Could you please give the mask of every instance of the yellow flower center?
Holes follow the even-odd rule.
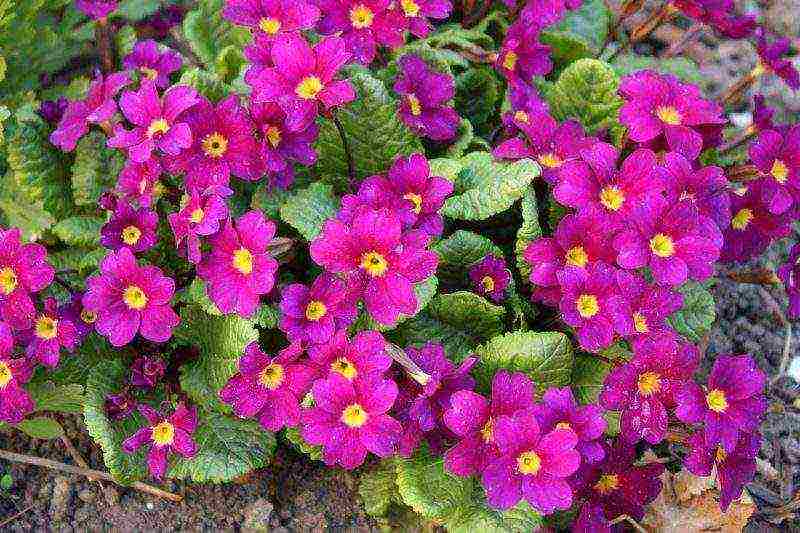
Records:
[[[306,99],[315,99],[317,96],[324,88],[322,81],[316,76],[308,76],[302,80],[297,86],[295,90],[296,94],[301,98]]]
[[[0,361],[0,390],[6,387],[13,377],[11,371],[10,367],[4,362]]]
[[[220,132],[215,132],[205,136],[201,143],[201,148],[208,157],[213,158],[220,158],[226,153],[228,146],[228,140]]]
[[[595,483],[594,488],[599,493],[604,495],[616,490],[619,488],[619,477],[615,474],[603,474],[597,482]]]
[[[664,258],[672,256],[675,251],[674,243],[671,237],[662,233],[658,233],[650,239],[650,247],[653,253],[658,256]]]
[[[661,380],[660,375],[654,372],[643,372],[638,379],[637,386],[639,393],[643,396],[650,396],[660,391],[661,385]]]
[[[420,214],[422,207],[422,199],[421,195],[414,193],[408,193],[404,195],[404,199],[411,201],[413,205],[413,210],[415,214]]]
[[[596,296],[588,294],[581,294],[576,301],[576,307],[579,314],[584,318],[590,318],[596,315],[599,311],[599,305]]]
[[[400,4],[406,16],[410,17],[414,17],[418,16],[420,10],[420,6],[412,0],[400,0]]]
[[[345,408],[342,413],[341,420],[348,426],[352,428],[357,428],[363,426],[366,422],[368,418],[368,415],[364,409],[358,404],[352,404]]]
[[[514,116],[514,120],[527,124],[529,121],[529,117],[528,115],[525,111],[519,110],[515,112]]]
[[[563,160],[553,153],[549,152],[541,155],[537,157],[539,163],[548,168],[558,168],[562,166]]]
[[[357,4],[350,12],[350,19],[353,27],[357,29],[363,29],[371,26],[374,18],[374,13],[366,6],[362,4]]]
[[[158,71],[148,67],[144,66],[139,68],[139,70],[144,78],[151,80],[155,80],[158,76]]]
[[[275,126],[271,126],[266,129],[265,136],[273,148],[277,148],[281,141],[282,137],[281,132],[279,128]]]
[[[576,245],[568,250],[565,256],[565,260],[566,264],[583,268],[588,262],[588,255],[585,250],[581,245]]]
[[[569,422],[563,421],[561,422],[560,422],[555,425],[555,429],[566,429],[571,430],[572,428],[571,424]]]
[[[505,69],[510,70],[514,70],[516,64],[518,59],[518,57],[516,53],[512,51],[508,51],[505,56],[502,64]]]
[[[422,111],[421,104],[419,100],[416,96],[412,94],[408,94],[406,97],[409,107],[410,112],[414,116],[419,116]]]
[[[271,363],[263,369],[259,375],[259,383],[269,390],[275,390],[284,382],[284,370],[282,365],[274,363]]]
[[[169,123],[163,118],[158,118],[160,119],[153,120],[149,126],[146,132],[147,137],[151,139],[159,135],[162,135],[168,132],[170,128]]]
[[[485,443],[492,442],[493,438],[493,419],[489,418],[483,427],[480,432]]]
[[[142,234],[141,230],[137,226],[129,225],[124,228],[121,233],[121,238],[124,243],[132,246],[136,244],[139,240]]]
[[[600,192],[600,203],[609,210],[616,211],[620,209],[625,200],[624,194],[617,186],[606,186]]]
[[[340,357],[335,360],[331,365],[331,370],[338,373],[347,379],[351,380],[355,378],[357,374],[357,370],[353,364],[346,358]]]
[[[714,389],[707,393],[706,402],[709,409],[718,413],[726,411],[728,404],[725,394],[722,390]]]
[[[4,295],[8,295],[12,293],[16,288],[18,284],[18,279],[15,272],[11,267],[5,267],[0,270],[0,291],[2,291]]]
[[[153,427],[151,437],[155,444],[159,446],[163,446],[172,444],[174,439],[175,429],[173,425],[167,421],[163,421]]]
[[[130,309],[137,310],[142,310],[147,306],[148,299],[141,288],[132,284],[124,290],[123,297],[123,301]]]
[[[649,329],[646,319],[642,314],[638,312],[634,312],[633,315],[634,329],[639,333],[648,333]]]
[[[39,338],[45,340],[50,340],[56,337],[58,332],[58,321],[48,316],[42,316],[37,321],[35,325],[35,335]]]
[[[524,475],[533,475],[537,474],[541,467],[541,458],[533,451],[526,451],[519,455],[517,459],[517,468],[520,473]]]
[[[198,207],[191,212],[190,217],[190,221],[193,223],[198,224],[202,222],[204,218],[205,214],[203,209]]]
[[[727,457],[727,454],[722,446],[717,446],[717,448],[715,454],[715,462],[717,463],[721,463],[725,461]]]
[[[495,284],[494,279],[490,276],[487,275],[482,278],[480,282],[482,286],[486,292],[493,292],[495,288]]]
[[[308,320],[313,321],[317,321],[326,315],[327,309],[324,303],[320,301],[312,301],[308,303],[305,311],[305,315]]]
[[[779,184],[783,184],[787,181],[789,170],[785,163],[783,161],[776,159],[773,164],[771,168],[771,173],[774,178]]]
[[[265,17],[260,19],[259,24],[260,29],[267,34],[272,35],[276,34],[280,30],[281,26],[281,22],[275,18],[269,17]]]
[[[656,114],[659,119],[666,124],[673,125],[681,125],[681,116],[679,112],[674,107],[670,106],[661,106],[656,109]]]
[[[233,255],[233,261],[232,259],[233,266],[236,270],[245,275],[249,275],[253,269],[253,258],[251,252],[243,247],[236,250]]]
[[[377,277],[382,276],[386,271],[388,267],[388,264],[385,258],[380,254],[376,252],[367,252],[362,257],[361,266],[370,276]]]
[[[97,315],[95,312],[87,310],[88,309],[83,309],[80,314],[80,317],[83,322],[87,324],[93,324],[97,319]]]
[[[747,208],[743,208],[735,214],[732,218],[731,223],[731,227],[736,230],[743,230],[747,228],[747,227],[754,218],[754,214],[752,210]]]

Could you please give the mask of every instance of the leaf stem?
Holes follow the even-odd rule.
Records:
[[[357,185],[354,162],[353,157],[347,136],[343,126],[337,115],[332,112],[330,116],[336,127],[343,144],[343,148],[345,152],[347,161],[349,182],[352,189],[355,190]]]
[[[107,18],[102,18],[97,20],[95,28],[95,37],[102,63],[102,70],[106,73],[111,73],[114,69],[114,62],[113,51],[111,45],[110,27],[109,27]]]

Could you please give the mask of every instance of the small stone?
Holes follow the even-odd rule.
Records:
[[[242,523],[242,531],[267,531],[269,528],[270,518],[274,509],[273,504],[264,498],[259,498],[248,505],[244,512],[244,519]]]
[[[53,490],[51,498],[49,512],[50,516],[53,521],[61,521],[65,519],[68,510],[72,492],[72,486],[68,478],[61,476],[57,476],[54,480]]]
[[[94,491],[90,489],[82,489],[77,495],[80,500],[86,503],[91,503],[96,499],[96,495]]]

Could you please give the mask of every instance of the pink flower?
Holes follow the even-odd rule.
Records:
[[[133,162],[142,163],[150,159],[152,152],[156,149],[167,155],[176,156],[183,150],[189,148],[192,143],[192,133],[189,125],[179,118],[182,113],[193,106],[198,102],[198,95],[193,88],[186,86],[173,86],[164,94],[163,99],[159,98],[155,83],[149,80],[143,80],[138,91],[125,91],[120,99],[120,107],[124,115],[134,126],[134,130],[127,130],[119,124],[115,126],[114,135],[107,141],[110,147],[128,149],[128,156]]]
[[[679,202],[687,202],[693,205],[700,215],[710,218],[715,221],[720,230],[724,229],[730,222],[730,200],[725,191],[728,187],[728,181],[720,167],[712,166],[696,166],[682,155],[675,152],[669,152],[663,156],[663,163],[656,169],[665,187],[665,196],[669,204],[675,205]]]
[[[118,0],[75,0],[75,8],[95,20],[105,18],[117,8]]]
[[[785,57],[791,52],[791,41],[787,38],[782,38],[774,39],[771,43],[767,39],[767,33],[760,27],[757,33],[757,51],[759,58],[761,67],[776,74],[791,88],[795,90],[800,89],[800,73],[794,66],[791,59]]]
[[[362,331],[358,333],[349,341],[346,330],[341,330],[336,332],[328,342],[313,345],[309,347],[308,352],[311,363],[318,367],[323,378],[327,377],[334,372],[351,381],[355,379],[382,377],[392,364],[392,360],[386,351],[386,342],[382,335],[375,331]]]
[[[320,17],[320,10],[315,6],[302,0],[227,0],[223,12],[223,17],[236,24],[248,27],[259,35],[271,38],[281,33],[312,29]]]
[[[117,203],[116,209],[109,221],[102,227],[100,241],[101,245],[112,250],[118,250],[122,248],[128,248],[134,253],[144,252],[153,247],[157,241],[158,214],[146,208],[135,209],[125,201]]]
[[[37,315],[31,330],[25,333],[28,343],[26,350],[26,354],[29,358],[34,359],[51,369],[58,365],[62,347],[71,352],[75,349],[78,342],[78,337],[76,327],[70,320],[59,317],[57,303],[54,298],[50,297],[45,300],[43,311]]]
[[[163,377],[166,370],[166,362],[164,358],[157,356],[150,357],[146,356],[141,356],[136,359],[131,366],[130,382],[133,386],[148,389],[152,389]]]
[[[275,234],[275,225],[272,221],[266,220],[260,211],[249,211],[240,217],[235,224],[229,219],[224,228],[210,239],[211,251],[197,267],[198,275],[207,282],[207,294],[223,313],[236,313],[248,317],[253,315],[258,307],[260,296],[269,292],[273,288],[278,267],[277,261],[269,255],[268,247]]]
[[[30,378],[33,372],[33,365],[25,358],[12,359],[7,354],[0,358],[0,421],[12,424],[20,423],[27,414],[31,413],[35,406],[33,401],[27,391],[22,387]]]
[[[69,301],[58,307],[58,316],[62,319],[71,322],[75,329],[78,343],[82,342],[89,334],[95,330],[94,325],[96,321],[97,317],[95,313],[84,309],[82,302],[83,293],[74,293]]]
[[[759,170],[763,178],[763,191],[770,212],[777,215],[784,213],[791,208],[794,202],[793,194],[800,193],[800,125],[795,125],[785,133],[772,130],[761,131],[756,139],[750,144],[749,155],[752,162]]]
[[[460,117],[453,108],[447,105],[455,93],[455,84],[452,76],[432,70],[420,57],[407,53],[398,60],[400,71],[394,85],[394,90],[400,97],[399,115],[402,122],[419,135],[424,136],[436,141],[446,141],[455,138],[460,121]]]
[[[14,328],[20,330],[29,329],[36,313],[31,295],[44,289],[52,283],[54,276],[54,269],[47,261],[47,252],[44,246],[32,243],[22,244],[20,240],[21,232],[17,227],[6,230],[0,229],[0,318]]]
[[[733,0],[676,0],[673,4],[687,16],[699,22],[708,24],[725,36],[731,39],[743,39],[752,35],[756,27],[756,21],[754,15],[738,16],[733,15],[735,8]]]
[[[518,80],[513,80],[509,82],[509,87],[507,92],[511,109],[502,115],[502,121],[507,135],[510,136],[516,135],[521,129],[519,125],[529,123],[531,116],[538,116],[542,114],[548,113],[548,107],[535,88]]]
[[[403,15],[391,7],[391,0],[317,0],[317,4],[322,12],[322,18],[316,28],[323,35],[341,35],[354,59],[366,66],[374,60],[378,44],[398,49],[404,42],[405,21]]]
[[[562,388],[549,388],[542,397],[542,403],[534,405],[533,410],[542,431],[546,433],[555,429],[568,429],[574,432],[578,438],[576,449],[588,463],[597,462],[604,458],[604,450],[599,439],[604,435],[607,425],[601,410],[597,405],[578,405],[569,386]]]
[[[525,84],[532,85],[534,76],[544,76],[552,70],[552,62],[550,58],[550,47],[539,42],[541,26],[521,18],[509,27],[504,39],[494,68],[511,82],[518,81]]]
[[[452,10],[452,4],[450,0],[400,0],[395,9],[403,16],[405,24],[411,34],[417,37],[422,38],[427,37],[432,29],[432,26],[428,19],[446,19],[450,14]]]
[[[616,274],[618,291],[622,298],[623,304],[619,309],[614,321],[617,332],[630,341],[637,342],[643,339],[662,336],[666,333],[671,332],[671,328],[665,323],[668,317],[683,307],[683,296],[665,287],[649,284],[636,274],[619,270]]]
[[[505,297],[505,293],[511,280],[511,273],[506,267],[505,259],[489,254],[470,267],[468,275],[473,284],[474,291],[479,294],[488,298],[497,303],[501,302]]]
[[[195,264],[199,263],[202,257],[201,250],[200,236],[208,236],[218,233],[220,226],[220,222],[228,218],[228,208],[223,199],[215,195],[202,195],[195,190],[188,193],[185,204],[179,212],[168,214],[168,220],[178,247],[186,246],[185,253],[190,262]]]
[[[338,329],[346,328],[357,317],[357,309],[355,303],[349,296],[346,283],[342,280],[328,274],[322,274],[316,278],[310,288],[298,283],[289,285],[283,289],[280,305],[281,313],[280,327],[291,341],[303,340],[313,344],[327,343]]]
[[[800,244],[796,244],[791,248],[787,262],[780,266],[777,271],[777,275],[783,284],[789,301],[788,312],[789,317],[793,319],[800,317]]]
[[[154,81],[157,87],[163,89],[170,85],[169,75],[181,68],[182,62],[180,54],[170,49],[161,52],[156,41],[149,39],[136,43],[132,52],[123,59],[123,65],[126,69],[138,71],[143,78]]]
[[[168,417],[163,416],[145,404],[138,404],[138,410],[147,420],[150,425],[139,429],[134,435],[122,442],[122,450],[128,454],[135,453],[141,446],[150,445],[150,450],[148,454],[148,469],[154,478],[161,480],[166,472],[167,466],[167,460],[170,453],[176,453],[186,458],[190,458],[197,454],[198,448],[192,436],[197,426],[197,411],[196,407],[187,408],[183,403],[179,403],[172,415]]]
[[[115,252],[111,252],[100,262],[100,273],[86,280],[87,291],[83,298],[83,305],[86,310],[97,314],[96,330],[108,338],[112,345],[119,347],[129,344],[138,331],[145,338],[154,342],[166,342],[172,336],[172,329],[181,321],[169,305],[174,292],[174,281],[164,275],[159,268],[152,266],[139,266],[132,252],[126,247]]]
[[[157,183],[162,173],[162,169],[158,159],[153,157],[143,163],[139,163],[128,161],[120,173],[117,179],[116,191],[120,194],[122,199],[131,203],[136,202],[141,206],[148,208],[152,205]]]
[[[769,211],[765,197],[763,180],[748,183],[745,191],[734,190],[729,193],[732,217],[728,226],[724,231],[724,245],[721,251],[720,262],[742,262],[758,255],[764,251],[772,240],[789,235],[790,231],[791,210],[777,216]]]

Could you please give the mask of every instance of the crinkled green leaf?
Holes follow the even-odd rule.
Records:
[[[97,269],[100,261],[104,258],[108,251],[102,247],[89,248],[83,247],[71,246],[66,249],[54,252],[49,252],[48,259],[52,266],[58,270],[75,270],[81,274],[89,273]]]
[[[690,281],[680,287],[677,291],[683,294],[684,304],[682,308],[668,318],[669,325],[679,333],[692,342],[697,343],[709,332],[716,319],[715,302],[711,293],[699,283]]]
[[[75,160],[72,166],[72,193],[76,205],[87,206],[96,206],[101,194],[108,189],[114,187],[118,176],[125,163],[125,156],[118,150],[109,149],[106,145],[106,138],[100,131],[93,131],[81,138],[76,146],[75,155]]]
[[[51,214],[45,210],[41,202],[37,202],[33,204],[27,204],[9,199],[0,199],[0,209],[5,217],[10,227],[16,227],[21,229],[24,240],[36,241],[41,237],[42,233],[53,225],[55,220]]]
[[[631,54],[622,54],[615,57],[611,66],[620,77],[627,75],[640,70],[650,69],[660,72],[673,74],[681,79],[685,82],[700,85],[710,81],[702,75],[697,64],[687,57],[660,58],[652,56],[646,56]]]
[[[230,72],[222,72],[214,70],[218,67],[217,61],[221,54],[230,54],[230,51],[225,51],[226,47],[231,46],[241,49],[251,40],[250,32],[246,28],[234,25],[222,17],[222,9],[224,5],[224,0],[199,0],[196,8],[185,15],[183,23],[183,32],[192,50],[209,70],[213,70],[224,80],[231,80],[235,75],[229,76]],[[223,60],[227,68],[228,64]]]
[[[542,32],[541,41],[546,44],[551,46],[551,53],[554,63],[561,65],[567,65],[578,59],[596,55],[602,47],[607,37],[612,18],[612,14],[603,0],[585,0],[579,9],[574,11],[568,11],[562,21]]]
[[[313,460],[321,461],[323,457],[323,451],[321,446],[313,445],[304,440],[298,428],[292,427],[284,429],[284,436],[297,450],[306,455]]]
[[[535,191],[530,187],[526,192],[521,201],[521,208],[522,224],[517,231],[515,246],[516,264],[522,278],[527,283],[531,271],[531,267],[524,259],[523,255],[525,250],[531,242],[542,236],[542,229],[539,222],[539,216]]]
[[[448,237],[434,244],[431,248],[439,257],[437,275],[443,283],[449,283],[464,286],[468,284],[468,271],[470,266],[487,255],[492,254],[498,257],[503,257],[502,250],[489,239],[480,235],[464,230],[458,230]]]
[[[565,68],[547,95],[553,116],[560,121],[572,118],[580,122],[589,133],[594,133],[601,128],[609,128],[618,123],[618,112],[623,100],[617,95],[619,78],[609,64],[595,59],[584,58],[574,62]]]
[[[524,194],[532,180],[540,174],[540,166],[531,160],[525,159],[511,163],[494,160],[489,152],[473,152],[459,160],[461,167],[454,184],[454,193],[445,203],[442,214],[451,218],[465,220],[482,220],[506,210]]]
[[[493,375],[501,369],[524,372],[534,381],[540,393],[548,387],[569,385],[574,363],[573,348],[567,336],[559,332],[516,331],[497,336],[475,350],[480,359],[474,373],[482,390],[489,390]]]
[[[118,356],[120,350],[111,346],[107,340],[95,332],[91,332],[78,347],[73,354],[62,356],[58,365],[53,371],[39,366],[27,387],[42,386],[48,382],[52,382],[59,386],[71,387],[75,384],[85,384],[92,370],[101,362]]]
[[[575,361],[571,379],[571,387],[577,401],[582,404],[596,403],[603,386],[604,381],[611,368],[610,364],[590,354],[584,353],[577,353],[575,356]]]
[[[138,39],[135,29],[130,25],[126,24],[117,31],[114,36],[114,43],[118,57],[123,58],[131,53]]]
[[[387,515],[390,505],[401,502],[397,484],[397,471],[396,462],[392,457],[381,461],[360,476],[358,490],[365,512],[374,517],[381,517]]]
[[[100,230],[105,222],[104,218],[81,215],[65,219],[59,222],[52,228],[52,232],[61,240],[66,244],[77,246],[95,246],[99,245],[100,235]]]
[[[25,433],[31,437],[41,439],[53,439],[61,437],[64,433],[62,426],[54,419],[47,417],[34,417],[26,419],[19,423],[14,425],[15,428]]]
[[[230,85],[226,83],[218,76],[214,73],[200,68],[195,67],[184,71],[178,83],[192,87],[212,102],[216,102],[230,95],[233,90]]]
[[[502,95],[501,88],[501,83],[494,70],[487,66],[478,66],[465,71],[455,79],[456,91],[453,105],[461,117],[468,119],[478,134],[486,134],[492,129],[492,122],[496,120],[498,102]]]
[[[58,385],[52,381],[48,380],[43,382],[31,383],[26,386],[28,392],[35,403],[35,411],[50,411],[66,413],[79,413],[83,411],[84,399],[84,387],[78,383],[74,383]]]
[[[280,218],[297,230],[306,240],[310,241],[317,237],[321,231],[324,223],[327,219],[335,217],[339,208],[339,202],[334,194],[331,185],[317,182],[312,184],[307,188],[297,191],[284,202],[280,209]]]
[[[217,483],[230,481],[249,472],[269,464],[274,453],[276,442],[274,435],[264,429],[254,420],[240,419],[218,413],[201,410],[198,414],[198,426],[193,436],[198,448],[198,453],[190,459],[178,456],[174,461],[168,473],[171,478],[186,479],[198,483]]]
[[[124,18],[130,21],[135,22],[139,21],[155,13],[161,6],[163,0],[122,0],[113,14]]]

